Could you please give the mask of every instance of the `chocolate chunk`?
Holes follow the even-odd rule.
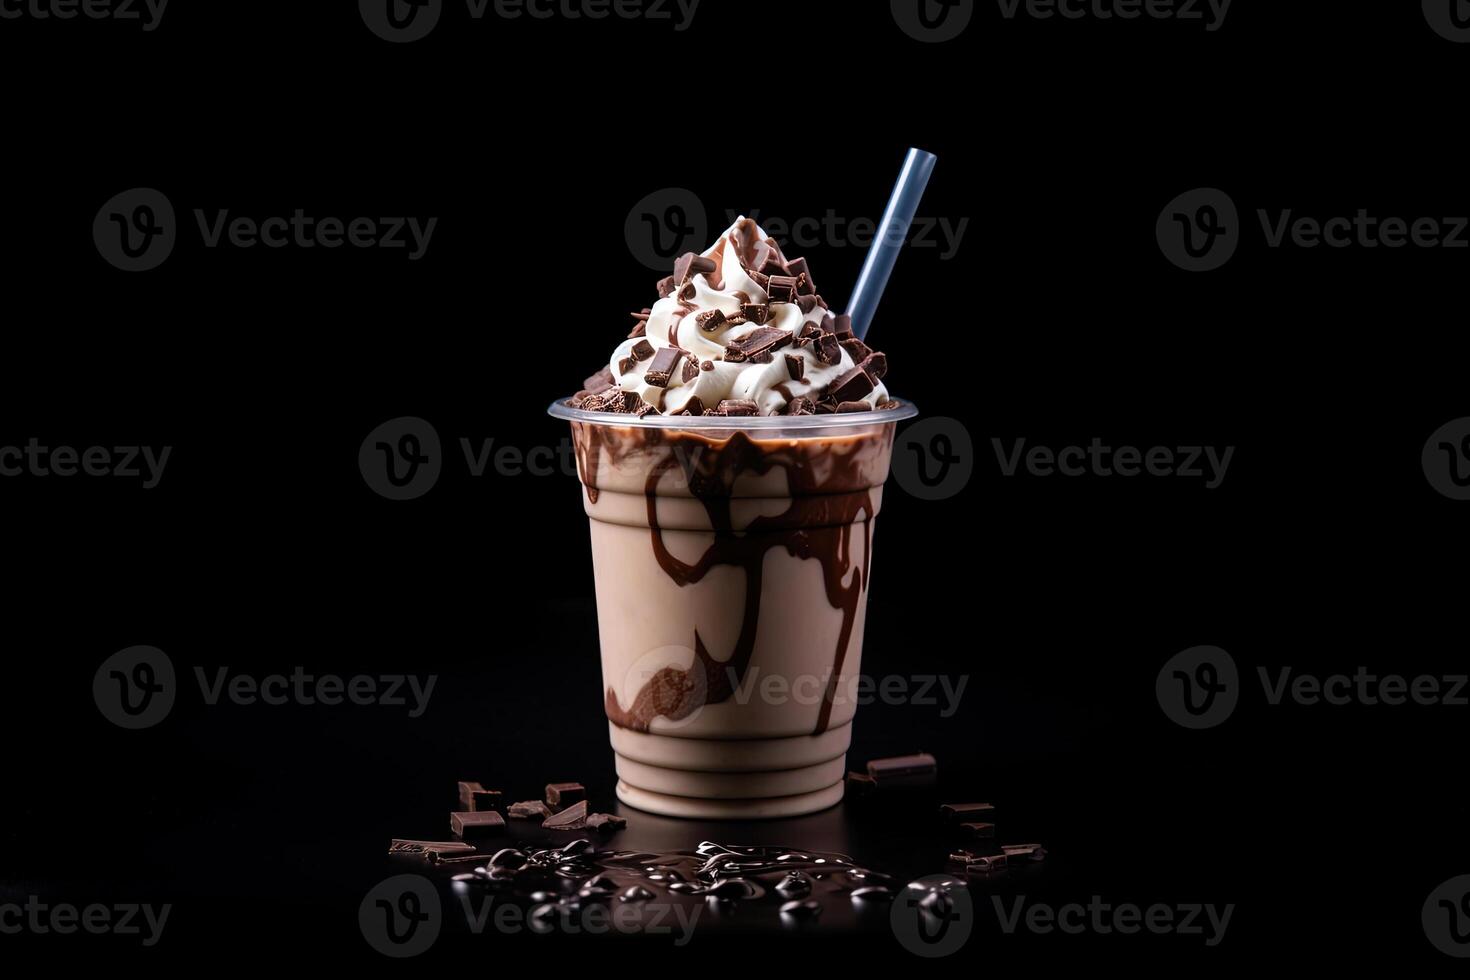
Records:
[[[713,259],[690,252],[683,255],[677,260],[674,269],[674,279],[678,284],[683,285],[690,282],[696,274],[706,274],[716,271],[717,265]]]
[[[853,337],[845,340],[839,340],[840,346],[847,351],[855,364],[859,364],[874,352],[862,341]]]
[[[677,413],[677,415],[701,416],[705,413],[705,408],[701,399],[697,396],[691,396],[685,404],[684,409]]]
[[[705,360],[701,362],[700,369],[706,372],[714,370],[714,362],[710,360]]]
[[[640,341],[632,347],[631,352],[632,357],[638,361],[642,361],[654,356],[655,351],[652,345],[645,339]]]
[[[717,309],[703,312],[697,315],[696,322],[701,331],[713,332],[719,329],[727,323],[727,319],[722,311]]]
[[[772,275],[769,282],[765,287],[771,303],[790,303],[795,301],[800,283],[799,277]]]
[[[959,825],[965,836],[977,838],[993,838],[995,834],[995,824],[987,822],[963,822]]]
[[[619,389],[613,389],[596,398],[597,407],[584,406],[591,410],[620,414],[630,414],[634,412],[643,404],[642,400],[636,393]]]
[[[652,308],[643,308],[641,311],[629,314],[636,320],[643,321],[645,322],[651,318]]]
[[[461,837],[478,836],[500,833],[505,829],[505,820],[499,813],[492,810],[484,812],[456,812],[451,814],[450,823],[452,832]]]
[[[547,818],[542,824],[543,829],[554,830],[575,830],[584,829],[587,825],[588,802],[584,799]]]
[[[814,340],[814,353],[818,360],[824,364],[833,365],[841,364],[841,349],[835,336],[830,333],[820,333]]]
[[[1020,860],[1037,861],[1044,860],[1047,852],[1040,844],[1034,844],[1008,845],[1001,845],[1001,849],[1013,863]]]
[[[835,410],[838,414],[849,413],[864,412],[869,411],[869,407],[865,402],[859,401],[841,401],[836,405]]]
[[[657,284],[657,291],[661,299],[673,295],[677,288],[677,284],[673,276],[662,278]]]
[[[768,351],[763,351],[751,355],[749,358],[750,363],[764,364],[771,363],[774,359],[774,355]]]
[[[874,778],[864,773],[849,771],[846,776],[846,789],[849,794],[854,794],[860,797],[870,795],[876,791],[877,784]],[[798,402],[802,402],[808,405],[814,404],[809,399],[799,397],[792,401],[790,408],[795,408]],[[811,410],[800,412],[788,410],[788,414],[812,414]]]
[[[612,387],[615,384],[610,366],[604,366],[595,374],[583,380],[582,388],[592,394],[598,394]]]
[[[586,790],[582,784],[575,782],[548,783],[545,789],[545,801],[552,810],[556,811],[586,799]]]
[[[801,356],[797,354],[786,354],[784,356],[789,375],[794,381],[802,381],[805,377],[805,359]]]
[[[817,306],[821,298],[813,294],[799,294],[796,301],[797,306],[803,314],[810,314]]]
[[[682,371],[682,382],[687,383],[695,379],[700,374],[700,368],[697,362],[691,358],[684,360]]]
[[[832,383],[828,389],[828,395],[838,401],[855,401],[861,399],[873,391],[875,385],[871,376],[859,366],[851,369]]]
[[[764,325],[770,320],[771,310],[769,304],[743,304],[741,311],[743,316],[750,322],[760,325]]]
[[[658,387],[667,387],[671,381],[673,373],[682,358],[686,357],[686,352],[674,347],[663,347],[658,350],[644,376],[644,380],[647,384]]]
[[[632,372],[637,363],[634,358],[630,356],[620,359],[619,364],[618,372],[620,376],[625,376]]]
[[[791,331],[773,327],[761,327],[752,331],[740,339],[728,342],[724,359],[728,362],[739,362],[752,359],[753,355],[770,353],[791,343],[793,336]]]
[[[646,321],[638,321],[628,335],[629,339],[645,336],[646,332]]]
[[[1006,869],[1008,864],[1007,855],[1002,854],[998,855],[977,855],[972,863],[966,866],[967,875],[986,875]]]
[[[726,399],[719,403],[716,414],[723,416],[739,417],[754,416],[758,414],[758,407],[755,401],[740,399]]]
[[[888,369],[886,355],[880,352],[869,353],[862,361],[860,367],[872,377],[875,382],[885,376]],[[860,344],[863,342],[854,340],[846,343]]]
[[[941,815],[950,822],[958,822],[964,820],[992,820],[995,815],[995,808],[989,803],[943,804],[940,808]]]
[[[651,414],[655,415],[662,414],[658,408],[648,403],[642,403],[631,413],[640,418]]]
[[[801,282],[799,293],[803,295],[815,296],[816,291],[810,275],[806,258],[796,258],[787,262],[788,274],[798,278]]]
[[[458,794],[461,810],[468,811],[486,811],[493,810],[501,804],[502,793],[498,790],[486,790],[479,782],[461,781],[458,784]]]
[[[628,820],[619,816],[603,813],[594,813],[587,817],[586,826],[590,829],[595,829],[605,833],[610,833],[625,828]]]
[[[506,814],[510,818],[531,820],[540,822],[550,816],[552,812],[545,803],[539,800],[514,803],[507,809]]]
[[[836,334],[834,317],[829,314],[823,316],[820,322],[820,329],[823,334]]]
[[[474,846],[460,841],[430,841],[406,839],[393,839],[390,843],[390,854],[415,854],[420,855],[469,853],[475,850]]]
[[[852,338],[854,335],[851,324],[851,317],[847,314],[841,314],[836,317],[834,328],[839,340]]]
[[[867,765],[868,775],[874,778],[881,788],[893,785],[923,785],[933,782],[937,774],[937,762],[931,754],[919,753],[914,755],[884,758],[870,761]]]

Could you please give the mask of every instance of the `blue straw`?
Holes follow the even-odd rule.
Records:
[[[859,338],[865,337],[911,226],[937,159],[935,155],[916,148],[910,148],[879,227],[878,233],[868,254],[853,291],[848,308],[854,334]]]

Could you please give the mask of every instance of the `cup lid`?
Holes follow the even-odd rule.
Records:
[[[834,413],[794,416],[674,416],[650,413],[641,417],[628,414],[584,410],[571,407],[564,398],[549,405],[548,414],[561,420],[619,426],[695,430],[816,430],[898,422],[918,416],[918,409],[913,403],[897,399],[890,400],[895,407],[862,412]]]

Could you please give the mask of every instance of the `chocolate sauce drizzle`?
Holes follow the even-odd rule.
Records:
[[[742,569],[746,585],[741,627],[728,662],[713,659],[696,627],[694,638],[695,659],[689,668],[665,667],[648,680],[625,710],[610,686],[604,704],[609,721],[621,727],[646,733],[656,716],[680,721],[704,704],[718,704],[732,697],[750,666],[759,624],[764,557],[776,547],[799,559],[820,562],[828,603],[843,614],[827,686],[812,735],[828,730],[838,684],[869,577],[873,508],[871,492],[859,470],[870,457],[864,449],[886,450],[891,429],[877,434],[794,441],[756,441],[740,430],[720,440],[685,431],[620,429],[574,424],[589,501],[597,502],[597,460],[604,447],[616,463],[637,451],[655,454],[644,487],[653,552],[662,570],[681,588],[701,581],[714,567],[730,566]],[[680,467],[691,493],[704,507],[715,540],[694,563],[683,563],[666,548],[658,521],[656,489],[664,476],[676,467]],[[732,491],[737,475],[764,475],[779,467],[787,472],[791,496],[790,508],[776,516],[758,516],[737,534],[731,516]],[[863,566],[854,569],[851,537],[860,522],[864,536]],[[833,451],[832,441],[866,442],[845,453]],[[818,457],[827,473],[820,480],[816,475]]]

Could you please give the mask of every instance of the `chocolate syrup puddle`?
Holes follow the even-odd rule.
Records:
[[[528,906],[531,919],[553,928],[558,919],[580,913],[587,903],[634,905],[703,901],[711,912],[726,915],[745,905],[778,921],[795,911],[808,920],[819,916],[823,907],[839,900],[855,907],[892,899],[892,877],[861,866],[846,854],[778,846],[736,846],[704,841],[696,849],[658,852],[599,849],[584,839],[556,848],[519,847],[502,850],[472,872],[453,875],[453,887],[470,892],[484,890]]]
[[[870,490],[850,491],[864,482],[858,473],[865,459],[864,452],[836,453],[808,444],[770,441],[763,446],[739,430],[722,442],[687,432],[666,432],[655,429],[628,433],[629,444],[619,451],[592,426],[577,426],[590,455],[607,448],[615,461],[666,442],[670,451],[649,468],[645,483],[646,511],[654,555],[663,571],[681,588],[701,581],[713,567],[730,566],[741,569],[745,579],[745,597],[740,630],[728,661],[713,659],[696,627],[694,639],[695,660],[689,668],[665,667],[647,681],[624,710],[611,686],[604,699],[607,718],[620,727],[646,733],[657,716],[679,721],[704,704],[718,704],[732,697],[748,670],[758,630],[764,558],[769,551],[780,547],[795,558],[820,562],[828,602],[843,615],[827,687],[812,735],[825,733],[830,723],[836,690],[869,574],[873,509]],[[658,520],[656,490],[663,476],[676,467],[681,467],[691,494],[702,503],[715,537],[709,549],[693,564],[680,561],[666,547]],[[743,474],[762,476],[779,467],[786,471],[792,496],[789,508],[777,516],[759,516],[737,533],[730,514],[734,479]],[[862,568],[853,568],[851,537],[859,514],[865,539]],[[815,475],[812,456],[817,454],[831,471],[823,480]],[[595,477],[595,459],[590,470],[584,460],[584,478]],[[596,502],[595,489],[588,487],[589,499]]]

